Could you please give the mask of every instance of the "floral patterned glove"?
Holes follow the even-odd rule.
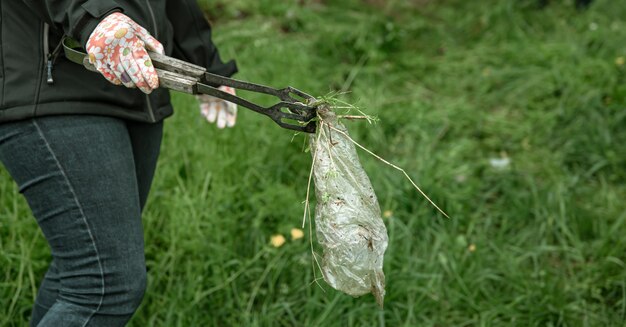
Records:
[[[146,49],[163,54],[164,49],[160,42],[150,35],[148,31],[139,25],[126,15],[116,12],[108,16],[99,23],[89,38],[86,46],[90,61],[105,78],[112,83],[118,85],[122,84],[129,88],[138,88],[147,95],[159,87],[159,80]]]
[[[202,116],[210,123],[217,122],[217,127],[221,129],[225,127],[232,127],[235,125],[237,114],[237,105],[233,103],[207,95],[198,95],[198,99],[200,103],[200,111]],[[235,89],[230,87],[222,86],[218,88],[235,96]]]

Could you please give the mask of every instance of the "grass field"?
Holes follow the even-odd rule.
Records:
[[[569,1],[557,1],[541,11],[532,0],[338,1],[203,0],[215,25],[214,36],[225,58],[237,58],[240,68],[239,78],[276,86],[292,85],[316,95],[349,90],[342,98],[381,120],[376,126],[354,121],[349,126],[354,139],[405,169],[452,218],[446,220],[416,192],[401,174],[362,152],[360,156],[377,192],[390,237],[385,263],[388,291],[384,310],[378,309],[371,295],[356,299],[315,284],[308,239],[290,240],[290,229],[300,227],[311,159],[303,150],[304,137],[278,128],[268,119],[241,109],[237,127],[222,132],[200,120],[192,97],[175,96],[176,114],[168,123],[157,176],[144,217],[149,286],[144,302],[130,326],[624,326],[626,319],[626,7],[610,0],[597,0],[589,11],[577,12]],[[0,171],[0,326],[26,325],[37,286],[49,259],[49,251],[25,203],[4,169]],[[271,235],[284,234],[288,241],[280,248],[270,246]],[[506,167],[493,166],[490,159],[505,159]],[[267,101],[244,93],[250,99]]]

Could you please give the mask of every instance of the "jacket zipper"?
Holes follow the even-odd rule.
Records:
[[[62,39],[52,52],[50,52],[49,47],[49,42],[50,26],[46,23],[44,23],[43,34],[44,59],[45,63],[45,69],[47,76],[46,82],[50,85],[54,84],[54,79],[52,74],[54,63],[61,49],[63,41]]]
[[[146,0],[146,4],[152,20],[152,22],[154,34],[153,36],[157,39],[158,39],[158,28],[156,18],[153,10],[149,0]],[[146,100],[148,108],[148,113],[152,122],[156,121],[152,105],[150,100],[150,96],[146,93]]]

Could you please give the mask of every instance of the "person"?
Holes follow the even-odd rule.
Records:
[[[168,91],[159,88],[158,78],[146,50],[156,51],[205,67],[213,73],[229,77],[238,71],[234,61],[224,63],[211,39],[211,28],[194,0],[16,0],[0,2],[0,159],[26,199],[50,247],[52,260],[38,291],[32,312],[31,326],[124,326],[141,303],[146,287],[146,269],[141,214],[149,192],[160,150],[163,120],[173,113]],[[204,97],[200,99],[202,116],[221,127],[231,127],[235,124],[236,106],[214,98]],[[61,42],[64,37],[73,37],[89,54],[90,60],[101,74],[95,74],[63,57]]]

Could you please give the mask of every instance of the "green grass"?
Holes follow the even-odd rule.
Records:
[[[539,11],[531,0],[431,1],[318,1],[218,0],[202,2],[215,24],[214,36],[225,58],[237,58],[241,69],[239,78],[276,86],[292,85],[316,95],[349,89],[343,99],[380,118],[379,124],[349,123],[350,132],[357,141],[405,169],[453,219],[444,219],[396,171],[361,152],[361,158],[377,192],[382,209],[394,213],[385,220],[391,238],[384,265],[388,283],[385,310],[378,309],[372,296],[356,299],[315,285],[308,241],[290,241],[277,250],[269,245],[270,236],[300,226],[311,157],[302,151],[304,139],[274,125],[270,120],[241,108],[237,128],[221,132],[199,119],[193,97],[175,96],[177,114],[167,122],[162,156],[144,220],[150,288],[131,326],[623,326],[626,319],[626,66],[616,64],[617,57],[626,57],[626,7],[609,0],[597,0],[589,11],[577,12],[566,0]],[[37,286],[50,255],[26,205],[5,171],[0,171],[0,325],[25,325]],[[505,156],[512,161],[507,169],[493,169],[488,160]],[[268,101],[246,94],[251,99]]]

